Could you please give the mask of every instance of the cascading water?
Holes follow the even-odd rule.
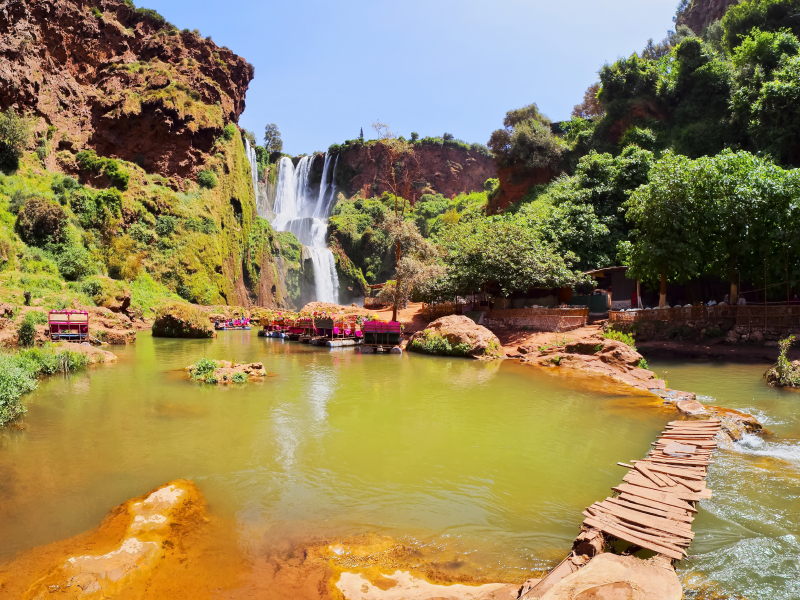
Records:
[[[250,164],[252,180],[256,203],[257,213],[261,216],[266,213],[266,208],[263,204],[265,199],[260,198],[258,180],[258,170],[257,155],[255,149],[250,144],[248,139],[244,137],[245,148],[247,157]]]
[[[316,293],[316,300],[323,302],[338,302],[338,281],[333,254],[326,246],[326,236],[331,200],[328,195],[335,193],[335,183],[331,189],[328,184],[328,177],[331,157],[326,153],[319,193],[315,195],[310,179],[314,156],[308,156],[301,158],[296,168],[288,157],[281,158],[278,167],[278,181],[274,207],[275,217],[271,224],[276,231],[291,231],[307,249],[313,262]]]

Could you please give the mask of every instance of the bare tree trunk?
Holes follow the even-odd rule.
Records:
[[[399,277],[395,280],[395,288],[393,312],[392,320],[397,321],[398,306],[401,281]],[[402,258],[402,253],[400,241],[397,239],[395,253],[397,266]]]
[[[666,306],[666,272],[664,268],[661,273],[661,283],[660,292],[659,307],[662,308]]]

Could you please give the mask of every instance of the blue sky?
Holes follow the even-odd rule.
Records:
[[[486,143],[491,132],[501,126],[505,111],[534,102],[553,120],[566,119],[603,64],[642,49],[649,37],[661,41],[670,27],[678,0],[357,0],[323,1],[319,0],[145,0],[136,4],[157,10],[179,28],[196,29],[253,63],[256,75],[248,92],[240,125],[262,138],[265,124],[276,122],[283,136],[285,153],[310,153],[358,136],[361,126],[370,138],[372,122],[379,119],[407,138],[413,130],[424,136],[451,133],[464,141]]]

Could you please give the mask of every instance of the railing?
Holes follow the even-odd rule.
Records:
[[[610,311],[609,316],[609,323],[629,324],[641,322],[666,322],[679,323],[691,321],[712,320],[732,320],[736,327],[746,327],[752,329],[761,329],[770,328],[785,329],[793,327],[800,327],[800,305],[784,304],[768,305],[726,305],[682,307],[659,309],[646,309],[634,311]]]
[[[495,309],[487,311],[485,318],[487,322],[493,322],[499,325],[523,326],[540,331],[555,331],[559,332],[572,330],[584,326],[588,321],[589,307],[577,307],[575,308],[540,308],[518,309]]]
[[[461,305],[458,305],[452,302],[443,302],[445,303],[433,304],[423,304],[422,313],[423,318],[429,322],[431,322],[442,317],[457,314],[461,314]]]

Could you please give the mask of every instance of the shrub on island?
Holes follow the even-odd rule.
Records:
[[[269,375],[275,375],[266,372],[262,363],[242,363],[238,364],[234,361],[218,361],[203,357],[194,364],[187,367],[186,370],[192,380],[199,381],[210,384],[224,384],[235,383],[242,384],[260,380]]]

